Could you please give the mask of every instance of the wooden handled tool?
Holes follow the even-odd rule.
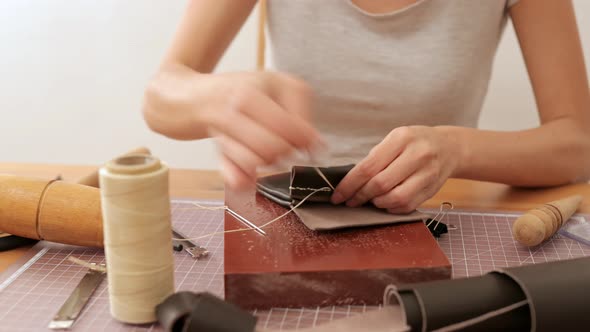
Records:
[[[76,245],[94,247],[103,247],[102,212],[100,202],[100,192],[98,188],[98,170],[79,180],[79,183],[71,183],[63,181],[5,175],[0,175],[0,231],[27,238]],[[128,152],[124,155],[136,153],[145,154],[151,154],[147,148],[139,148]]]
[[[44,240],[67,244],[97,247],[103,247],[102,218],[100,204],[100,193],[98,188],[68,182],[6,175],[0,175],[0,230],[11,234],[33,239]]]
[[[517,219],[513,225],[513,238],[523,245],[531,247],[538,245],[545,241],[555,234],[561,227],[577,210],[583,198],[581,195],[576,195],[544,204],[529,211]]]

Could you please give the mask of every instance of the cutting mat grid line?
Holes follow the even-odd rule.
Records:
[[[439,239],[439,244],[453,265],[453,277],[476,276],[501,267],[544,262],[590,255],[590,247],[565,237],[558,235],[538,248],[529,249],[516,244],[511,235],[512,223],[519,213],[488,213],[459,211],[455,210],[446,214],[443,221],[458,227]],[[95,263],[104,263],[103,250],[75,247],[54,248],[46,249],[37,247],[32,250],[47,250],[0,292],[0,331],[48,331],[47,325],[82,277],[86,269],[67,260],[70,255]],[[175,266],[175,279],[177,290],[186,290],[196,292],[207,291],[223,297],[223,234],[205,238],[199,243],[211,251],[211,256],[198,262],[183,252],[174,252]],[[344,306],[340,307],[287,309],[280,308],[264,311],[254,311],[263,326],[270,329],[286,330],[317,325],[331,320],[358,314],[373,308],[362,306]],[[109,310],[107,284],[105,280],[96,291],[71,331],[162,331],[158,325],[133,326],[119,323],[111,318]],[[172,211],[173,221],[176,229],[186,236],[193,237],[223,231],[223,210],[197,210],[187,201],[174,201]],[[586,222],[583,216],[577,216],[569,222]],[[207,205],[213,202],[198,202]]]

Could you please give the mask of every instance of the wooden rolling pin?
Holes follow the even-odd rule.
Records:
[[[542,205],[529,211],[520,217],[514,222],[512,230],[514,239],[523,245],[531,247],[536,246],[547,240],[557,232],[563,225],[577,210],[583,198],[580,194],[562,199],[550,202]]]
[[[103,247],[103,240],[102,217],[98,185],[97,170],[87,176],[83,177],[78,183],[71,183],[63,181],[7,175],[0,175],[0,231],[32,239],[43,240],[66,244],[94,247]],[[127,152],[124,156],[138,152],[149,155],[149,151],[145,148],[140,148]]]
[[[33,239],[44,240],[67,244],[95,247],[103,247],[102,217],[100,203],[100,193],[98,188],[67,182],[6,175],[0,175],[0,230],[11,234]]]

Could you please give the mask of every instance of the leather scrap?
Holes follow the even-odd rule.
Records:
[[[332,190],[318,191],[293,211],[309,229],[318,231],[398,223],[418,221],[427,219],[428,215],[417,211],[407,214],[392,214],[369,203],[360,207],[352,208],[345,205],[333,205],[330,201]],[[286,208],[292,208],[316,189],[335,187],[355,165],[343,165],[345,166],[325,167],[318,168],[325,177],[325,180],[314,167],[304,166],[294,166],[290,173],[281,173],[263,177],[257,180],[257,190],[261,195]]]
[[[543,332],[548,331],[561,331],[578,330],[582,327],[590,328],[590,298],[589,294],[590,284],[590,257],[586,257],[546,263],[533,264],[517,267],[500,269],[496,272],[511,278],[521,286],[529,301],[531,316],[531,331]]]
[[[590,257],[557,261],[498,269],[481,276],[402,285],[397,286],[391,285],[387,288],[384,297],[384,304],[400,303],[407,315],[406,319],[413,331],[532,331],[537,332],[578,330],[590,326],[590,316],[587,309],[590,302],[587,293],[590,283]]]
[[[214,332],[254,332],[257,321],[257,317],[244,310],[209,293],[194,293],[186,291],[172,294],[156,307],[156,316],[161,326],[168,332],[199,332],[203,331]]]

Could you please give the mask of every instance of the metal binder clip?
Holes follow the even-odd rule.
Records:
[[[190,255],[195,259],[200,259],[204,257],[208,256],[209,252],[206,248],[196,245],[192,241],[188,240],[172,240],[177,245],[181,245],[184,249]],[[174,238],[179,239],[185,239],[185,236],[173,229],[172,232]]]

